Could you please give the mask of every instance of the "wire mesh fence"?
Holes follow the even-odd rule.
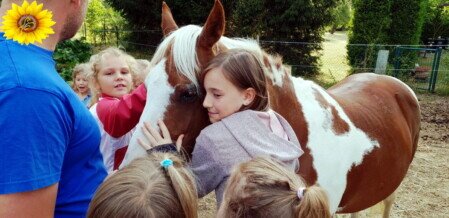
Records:
[[[364,72],[374,72],[380,74],[384,74],[396,77],[406,83],[415,90],[423,90],[445,94],[449,94],[449,52],[446,45],[393,45],[371,44],[348,44],[347,36],[345,32],[338,32],[334,34],[325,34],[323,44],[319,44],[323,49],[315,53],[311,56],[318,59],[318,65],[312,65],[300,62],[289,63],[293,71],[306,72],[317,71],[320,75],[320,79],[327,80],[325,83],[333,84],[353,73]],[[136,54],[140,58],[150,58],[163,38],[160,30],[122,30],[114,29],[112,30],[93,30],[97,34],[95,44],[96,46],[118,46],[128,48],[136,48],[147,53],[143,55],[129,50],[132,54]],[[288,47],[288,51],[294,50],[298,52],[306,50],[306,46],[311,47],[317,47],[316,43],[289,41],[260,40],[259,43],[264,47]],[[126,37],[130,32],[147,35],[151,34],[151,40],[143,42],[136,42],[131,40]],[[287,50],[277,49],[279,55],[284,56],[290,54]],[[357,55],[350,55],[354,50]]]

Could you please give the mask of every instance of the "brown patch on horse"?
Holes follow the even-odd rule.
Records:
[[[165,37],[175,30],[179,28],[178,27],[174,19],[173,18],[171,11],[167,4],[163,0],[162,5],[161,24],[161,26],[163,33]]]
[[[225,18],[224,9],[220,1],[216,0],[214,5],[198,38],[197,43],[197,53],[199,62],[202,68],[217,54],[214,51],[214,46],[219,40],[224,33],[225,29]]]
[[[356,127],[363,131],[371,138],[377,140],[380,146],[375,148],[369,153],[365,155],[363,161],[360,165],[352,167],[347,176],[347,187],[340,203],[341,213],[350,213],[364,209],[374,205],[387,197],[396,190],[405,176],[413,158],[418,140],[420,120],[420,111],[416,100],[407,87],[398,81],[388,77],[371,74],[355,74],[347,78],[328,90],[331,95],[338,101]]]
[[[339,115],[337,110],[336,110],[335,106],[331,105],[321,94],[318,90],[314,89],[315,93],[314,91],[315,98],[324,109],[330,108],[332,113],[332,129],[336,135],[340,135],[345,133],[349,131],[349,126],[347,122],[342,119]]]
[[[172,45],[169,45],[165,53],[166,61],[165,70],[168,76],[168,82],[175,90],[173,94],[170,97],[171,104],[167,108],[164,117],[164,121],[170,131],[171,137],[175,141],[182,133],[184,136],[182,146],[189,156],[192,154],[196,139],[200,133],[200,131],[210,124],[206,109],[202,105],[203,98],[198,92],[197,95],[191,102],[183,102],[181,98],[186,93],[193,92],[197,92],[197,90],[193,83],[180,73],[178,73],[175,65],[174,58],[172,54]],[[181,117],[184,119],[179,119]]]

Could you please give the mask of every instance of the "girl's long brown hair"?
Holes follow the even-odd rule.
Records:
[[[175,217],[196,218],[198,202],[195,181],[190,171],[181,157],[172,153],[154,153],[149,156],[140,158],[133,161],[129,165],[108,177],[98,189],[90,204],[87,217],[94,218],[133,217],[138,218],[157,217]],[[173,161],[173,165],[165,169],[161,166],[160,162],[165,159],[169,159]]]
[[[307,188],[304,181],[294,172],[286,168],[279,162],[271,158],[259,157],[248,162],[243,163],[236,167],[231,175],[224,193],[224,199],[218,213],[218,217],[223,217],[227,218],[236,217],[265,217],[288,218],[293,217],[297,218],[301,217],[316,218],[330,218],[331,216],[329,209],[328,199],[325,191],[316,185]],[[305,187],[304,196],[300,199],[297,192],[300,187]]]

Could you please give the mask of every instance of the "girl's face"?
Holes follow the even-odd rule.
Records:
[[[79,73],[75,76],[74,83],[75,83],[75,87],[78,93],[83,94],[87,94],[89,90],[88,85],[88,81],[85,76],[80,73]]]
[[[208,111],[209,118],[211,123],[215,123],[228,116],[234,114],[232,113],[238,112],[243,105],[249,105],[254,98],[254,89],[250,88],[243,90],[240,89],[233,84],[223,75],[221,68],[215,68],[208,71],[204,79],[204,84],[206,91],[206,95],[204,100],[203,105]]]
[[[99,71],[97,75],[96,87],[104,94],[114,97],[118,98],[130,92],[133,86],[132,77],[130,70],[128,65],[124,59],[116,56],[110,55],[105,55],[102,60],[99,64]]]

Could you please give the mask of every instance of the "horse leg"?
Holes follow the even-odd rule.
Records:
[[[385,199],[383,200],[384,206],[383,218],[389,218],[390,216],[390,214],[391,208],[395,200],[395,197],[396,195],[394,191],[392,194]]]

